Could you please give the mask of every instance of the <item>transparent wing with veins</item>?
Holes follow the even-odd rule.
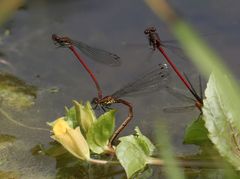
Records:
[[[118,55],[114,54],[104,50],[92,47],[82,42],[78,41],[71,40],[72,44],[78,48],[84,54],[97,62],[99,62],[107,65],[114,66],[119,66],[121,65],[120,58]]]
[[[140,76],[139,77],[138,79],[133,82],[129,83],[122,88],[111,95],[112,96],[113,96],[116,98],[118,98],[126,96],[131,96],[140,94],[153,92],[165,87],[166,83],[167,78],[168,79],[170,72],[167,65],[165,64],[159,64],[158,66],[151,70],[147,72]]]
[[[161,41],[161,45],[164,49],[168,51],[175,56],[181,58],[182,60],[186,60],[187,58],[187,57],[183,51],[182,48],[181,48],[177,45],[177,41],[173,40],[168,40],[166,41]]]
[[[189,105],[183,106],[174,106],[164,107],[163,110],[164,112],[169,113],[178,113],[192,111],[195,107],[196,109],[196,103],[195,99],[192,98],[186,95],[182,90],[175,88],[174,88],[167,86],[166,89],[168,93],[177,98],[181,100],[182,101],[189,103]],[[200,75],[199,78],[199,90],[201,99],[203,99],[202,88],[202,83]]]
[[[167,86],[166,89],[168,93],[172,96],[173,96],[182,101],[185,102],[189,103],[188,105],[184,106],[169,106],[162,108],[163,112],[168,113],[179,113],[184,112],[191,111],[196,107],[195,105],[195,101],[194,99],[190,97],[185,94],[185,91],[179,90],[181,89],[174,88]]]
[[[183,106],[179,106],[165,107],[161,110],[163,110],[163,112],[168,113],[184,113],[189,111],[189,112],[193,110],[193,109],[197,107],[193,104],[191,105]]]

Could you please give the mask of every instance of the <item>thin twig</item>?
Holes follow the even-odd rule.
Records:
[[[0,107],[0,113],[8,120],[16,124],[17,125],[28,129],[35,130],[47,131],[50,132],[50,130],[45,128],[41,128],[29,126],[26,125],[13,119],[9,114],[2,109]]]
[[[210,160],[200,160],[202,159],[196,160],[190,160],[178,159],[178,161],[177,161],[179,166],[183,168],[223,168],[224,166],[224,164],[222,162]],[[163,166],[166,165],[166,161],[165,163],[162,159],[154,158],[149,158],[148,163],[148,164],[155,165]]]
[[[178,163],[179,167],[186,168],[203,168],[207,169],[222,168],[224,167],[224,163],[220,161],[208,160],[190,160],[178,159]],[[116,161],[101,160],[97,159],[90,159],[87,161],[96,164],[104,165],[109,164],[116,165],[120,165],[120,162]],[[164,161],[164,160],[157,158],[149,157],[147,163],[148,164],[150,165],[165,166],[167,162]]]

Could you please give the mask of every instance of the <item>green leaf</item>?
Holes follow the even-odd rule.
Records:
[[[209,132],[209,137],[214,145],[215,145],[220,154],[224,157],[234,166],[238,169],[240,169],[240,147],[239,143],[240,141],[239,134],[239,130],[234,126],[233,122],[237,120],[239,121],[239,117],[235,119],[230,110],[229,112],[225,107],[226,102],[222,96],[225,95],[221,91],[218,84],[222,82],[216,79],[214,74],[212,74],[207,85],[207,88],[205,92],[206,99],[204,99],[203,116],[204,121],[205,119],[205,125]]]
[[[211,142],[208,137],[208,130],[206,129],[204,120],[202,119],[202,115],[200,115],[198,119],[191,122],[187,127],[185,131],[184,139],[183,143],[185,144],[189,144],[202,145],[210,144]]]
[[[75,127],[80,126],[81,130],[83,133],[85,135],[90,127],[95,120],[96,122],[96,117],[94,112],[89,101],[88,100],[85,106],[81,103],[77,102],[78,101],[73,100],[74,106],[69,109],[68,108],[64,108],[66,109],[66,114],[65,119],[72,128],[77,128]]]
[[[124,168],[127,174],[128,178],[129,178],[137,172],[143,169],[144,169],[145,166],[147,162],[147,157],[140,147],[138,147],[135,143],[134,145],[134,141],[132,143],[128,141],[122,141],[117,147],[116,151],[117,157]],[[134,139],[132,136],[132,140],[134,140]]]
[[[66,114],[64,118],[66,122],[67,120],[67,122],[71,128],[75,129],[78,125],[79,126],[77,119],[77,113],[75,107],[72,107],[69,109],[66,107],[65,106]]]
[[[87,133],[86,138],[87,136],[87,141],[91,150],[94,152],[99,154],[103,152],[105,148],[108,144],[109,139],[112,135],[114,130],[115,122],[115,114],[116,110],[111,110],[107,112],[106,112],[102,115],[92,124]]]
[[[155,146],[152,143],[147,137],[143,135],[138,127],[135,128],[137,140],[139,147],[140,145],[142,149],[147,156],[148,156],[152,155],[154,150],[155,150]]]
[[[88,100],[85,106],[84,105],[77,102],[78,101],[73,101],[75,107],[76,113],[76,119],[78,122],[81,128],[84,133],[87,133],[88,130],[91,126],[94,121],[96,121],[96,117],[94,112],[89,101]]]
[[[116,149],[116,153],[117,157],[121,164],[124,168],[127,174],[128,178],[132,177],[137,172],[142,171],[145,167],[147,163],[150,156],[155,148],[148,138],[143,135],[142,134],[138,128],[135,129],[136,133],[137,134],[124,137],[122,137],[118,140],[122,141],[119,144]]]
[[[142,179],[150,179],[153,175],[153,170],[154,172],[153,168],[150,167],[150,166],[146,166],[148,167],[145,167],[143,171],[139,172],[137,172],[136,176],[135,174],[133,178]]]

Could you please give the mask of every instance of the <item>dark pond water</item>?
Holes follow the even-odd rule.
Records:
[[[173,39],[168,29],[149,9],[142,1],[136,0],[106,1],[89,0],[49,1],[44,0],[28,2],[24,9],[19,10],[11,20],[5,25],[5,29],[10,29],[10,35],[2,39],[0,49],[4,55],[0,58],[10,64],[0,64],[1,71],[7,71],[17,77],[38,88],[37,96],[35,104],[31,109],[9,112],[14,119],[28,125],[38,127],[47,128],[46,122],[51,121],[64,114],[64,106],[71,106],[73,99],[85,101],[90,100],[97,94],[91,79],[75,59],[68,49],[55,48],[51,39],[51,34],[55,33],[69,36],[74,39],[80,40],[94,46],[116,53],[121,57],[122,63],[121,67],[109,67],[90,60],[87,62],[97,76],[105,95],[112,93],[127,83],[135,79],[140,74],[159,63],[163,62],[161,55],[157,53],[148,59],[150,52],[143,30],[147,27],[153,25],[157,27],[163,40]],[[238,49],[240,37],[239,32],[240,22],[239,1],[235,0],[226,1],[222,0],[198,1],[185,0],[179,1],[170,1],[185,17],[188,21],[192,23],[210,44],[224,57],[225,61],[238,77],[240,75],[239,48]],[[125,98],[134,105],[134,119],[122,134],[131,134],[135,126],[139,126],[142,132],[154,140],[153,128],[156,120],[165,120],[170,128],[175,150],[178,154],[196,153],[198,147],[182,145],[184,130],[187,123],[199,115],[197,109],[183,113],[167,114],[162,112],[162,108],[168,106],[182,106],[191,104],[170,96],[167,92],[163,90],[156,93]],[[0,170],[20,171],[23,178],[54,178],[56,172],[55,165],[56,161],[48,157],[32,156],[30,149],[39,143],[46,144],[50,141],[49,132],[43,131],[29,130],[18,126],[7,120],[1,114],[0,119],[0,133],[12,135],[17,138],[16,142],[6,147],[2,152],[7,162],[0,166]],[[197,86],[198,71],[189,63],[172,55],[175,59],[176,65],[187,73],[195,86]],[[119,124],[126,114],[126,109],[119,105],[114,105],[118,110],[117,118]],[[171,75],[171,85],[186,90],[174,75]],[[58,89],[57,93],[52,93],[50,89],[54,87]],[[0,30],[3,36],[4,28]]]

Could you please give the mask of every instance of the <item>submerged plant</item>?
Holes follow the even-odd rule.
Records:
[[[35,99],[37,95],[37,88],[34,86],[26,84],[25,82],[10,74],[4,73],[0,73],[0,103],[2,107],[7,107],[13,109],[18,110],[30,107],[35,103]]]

